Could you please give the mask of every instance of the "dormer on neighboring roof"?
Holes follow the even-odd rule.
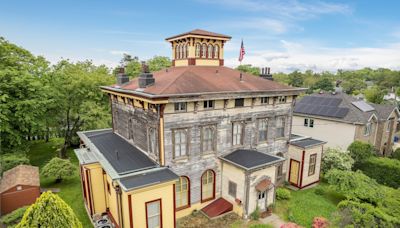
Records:
[[[224,64],[223,48],[225,42],[230,40],[232,37],[225,35],[216,33],[198,29],[188,32],[184,33],[167,38],[166,37],[166,41],[170,42],[172,47],[172,66],[187,66],[191,65],[202,66],[223,66]]]

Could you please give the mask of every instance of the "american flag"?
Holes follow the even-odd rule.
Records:
[[[241,45],[239,57],[239,62],[242,62],[243,58],[245,54],[245,49],[244,48],[243,41],[242,39]]]

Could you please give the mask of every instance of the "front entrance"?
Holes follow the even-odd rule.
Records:
[[[258,199],[257,204],[258,206],[261,211],[265,211],[266,209],[267,202],[266,204],[267,197],[267,189],[266,191],[260,192],[258,192]]]
[[[291,160],[290,166],[289,181],[290,183],[295,185],[298,186],[298,179],[299,175],[300,162],[299,162],[295,160]]]

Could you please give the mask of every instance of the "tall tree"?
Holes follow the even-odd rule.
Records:
[[[300,72],[296,70],[296,71],[293,72],[288,75],[289,77],[289,85],[296,87],[302,87],[304,83],[304,77],[301,72]]]
[[[257,76],[259,76],[260,72],[260,68],[258,67],[253,66],[250,64],[243,64],[245,65],[240,65],[235,69],[237,70],[247,73]]]
[[[365,96],[367,100],[368,101],[372,103],[379,104],[381,104],[383,101],[384,93],[381,89],[376,86],[369,88],[364,91]]]
[[[107,95],[101,92],[99,87],[103,85],[108,85],[114,83],[114,78],[109,74],[109,70],[104,66],[95,66],[89,61],[73,63],[63,60],[54,66],[48,81],[52,96],[51,97],[55,102],[56,115],[59,128],[63,134],[64,142],[62,149],[60,151],[60,158],[66,158],[66,150],[72,143],[73,138],[78,130],[103,128],[110,126],[110,118],[108,100]]]
[[[148,60],[147,63],[149,66],[149,70],[152,72],[161,70],[167,68],[171,66],[171,61],[168,57],[160,56],[154,56],[153,58]]]

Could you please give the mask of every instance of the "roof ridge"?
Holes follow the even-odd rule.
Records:
[[[184,73],[185,73],[191,68],[186,68],[183,72],[183,73],[182,73],[168,84],[165,88],[160,91],[160,93],[162,93],[166,91],[168,89],[179,79],[184,75]]]

